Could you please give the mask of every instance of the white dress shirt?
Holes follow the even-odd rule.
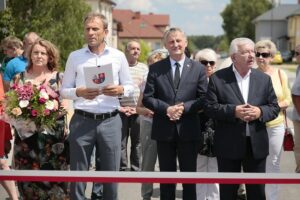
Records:
[[[248,101],[249,88],[250,78],[251,68],[248,72],[243,78],[236,69],[234,65],[233,66],[233,71],[235,75],[237,82],[238,85],[241,93],[243,97],[245,103],[249,102]],[[250,132],[248,122],[246,125],[246,136],[250,136]]]
[[[176,67],[175,62],[176,64],[176,62],[180,64],[179,70],[180,72],[180,78],[181,76],[184,64],[185,58],[185,57],[179,61],[177,61],[173,60],[170,56],[170,60],[172,69],[172,76],[174,79]]]
[[[122,85],[124,88],[124,96],[132,96],[134,91],[133,84],[131,77],[129,73],[129,66],[124,53],[116,49],[106,46],[104,50],[101,54],[97,55],[90,51],[88,47],[83,48],[75,51],[70,54],[67,61],[62,84],[61,91],[60,91],[63,98],[74,100],[73,106],[75,110],[76,109],[82,110],[93,113],[102,113],[111,112],[119,108],[119,99],[116,97],[101,95],[92,100],[85,99],[76,95],[76,88],[82,87],[86,87],[85,83],[85,79],[83,69],[85,67],[92,67],[104,65],[112,63],[114,84],[117,85]]]

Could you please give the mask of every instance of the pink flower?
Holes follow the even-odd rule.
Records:
[[[40,99],[39,97],[39,103],[44,104],[47,100],[45,98],[41,97]]]
[[[44,112],[44,114],[45,116],[50,115],[50,110],[49,109],[45,109]]]
[[[31,115],[34,117],[38,115],[36,114],[38,114],[36,110],[33,109],[31,112]]]

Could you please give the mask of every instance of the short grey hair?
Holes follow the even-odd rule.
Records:
[[[170,34],[175,32],[179,32],[183,34],[184,37],[187,41],[187,38],[184,32],[184,30],[183,32],[180,28],[176,27],[171,27],[173,28],[168,29],[164,32],[163,39],[163,43],[166,44],[167,39]]]
[[[255,44],[255,50],[257,51],[259,49],[265,49],[269,50],[270,53],[273,58],[277,51],[276,45],[270,40],[261,40],[259,41]]]
[[[238,52],[239,48],[239,46],[243,45],[248,44],[252,45],[254,48],[255,44],[251,39],[242,37],[240,38],[236,38],[232,40],[230,45],[229,54],[232,55]]]
[[[204,60],[211,61],[215,61],[216,63],[217,59],[217,56],[216,52],[212,49],[208,48],[204,48],[206,49],[203,49],[197,52],[195,56],[195,60],[198,61]]]
[[[87,14],[84,19],[84,24],[88,21],[92,20],[93,19],[98,18],[102,21],[104,30],[107,30],[108,28],[108,21],[106,17],[102,14],[98,12],[91,12]]]

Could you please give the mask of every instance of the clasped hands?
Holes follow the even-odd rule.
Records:
[[[174,121],[179,120],[182,115],[182,114],[184,110],[184,105],[181,101],[181,103],[176,104],[172,106],[169,106],[167,109],[167,115],[171,121]]]
[[[119,112],[123,113],[128,117],[134,114],[137,114],[136,109],[137,108],[133,107],[126,106],[124,107],[122,106],[119,108]]]
[[[81,87],[76,89],[76,94],[78,97],[82,97],[86,99],[92,100],[93,99],[99,95],[103,94],[109,96],[117,96],[121,94],[123,94],[124,89],[123,86],[119,85],[107,85],[100,89],[98,88],[87,88]]]
[[[242,104],[244,105],[240,105],[236,106],[235,111],[235,116],[243,121],[248,122],[258,119],[261,115],[261,111],[259,107],[250,105],[251,104]]]

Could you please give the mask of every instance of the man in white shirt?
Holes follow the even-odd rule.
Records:
[[[61,92],[62,97],[68,99],[72,99],[75,111],[70,123],[70,132],[69,139],[71,152],[70,153],[70,170],[81,170],[85,171],[89,169],[90,159],[94,146],[101,161],[100,166],[100,171],[118,171],[120,163],[121,137],[121,130],[122,124],[118,113],[118,109],[120,105],[118,97],[123,96],[131,96],[133,93],[133,84],[129,73],[127,60],[124,54],[119,50],[106,46],[105,39],[108,33],[108,23],[106,17],[98,13],[89,13],[84,20],[84,34],[88,46],[71,53],[67,61]],[[112,65],[114,84],[108,85],[101,88],[87,88],[85,84],[84,67],[100,67],[108,64]],[[71,182],[71,200],[80,200],[85,199],[85,189],[86,183]],[[104,199],[117,200],[117,184],[113,183],[105,183],[103,187],[103,195]]]

